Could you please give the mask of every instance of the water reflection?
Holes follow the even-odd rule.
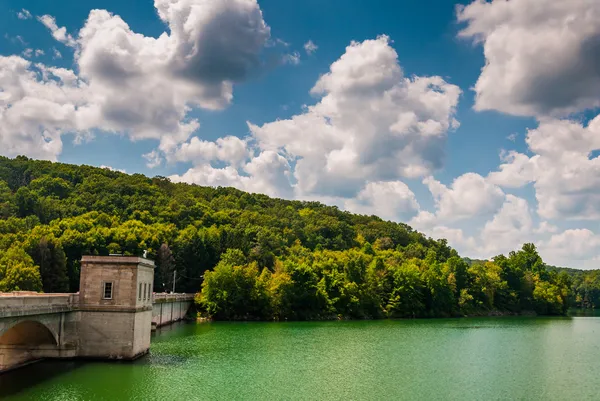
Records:
[[[8,372],[0,375],[0,399],[19,393],[26,389],[32,388],[42,384],[47,381],[51,381],[63,375],[66,375],[75,371],[83,366],[83,362],[75,361],[55,361],[47,360],[32,364],[26,367]]]
[[[573,308],[568,311],[568,315],[570,316],[579,317],[599,317],[600,315],[600,309],[589,309]]]

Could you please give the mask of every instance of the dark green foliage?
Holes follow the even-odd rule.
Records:
[[[39,241],[35,240],[28,246],[28,252],[31,256],[35,265],[39,266],[40,274],[42,279],[43,291],[49,293],[60,293],[67,292],[69,288],[69,281],[67,276],[66,257],[64,251],[58,241],[52,238],[42,237]]]
[[[171,251],[171,250],[167,244],[163,243],[158,250],[155,258],[154,281],[154,292],[165,292],[172,288],[175,265],[175,260]]]
[[[600,270],[581,270],[549,266],[549,270],[558,274],[560,280],[571,283],[572,291],[570,295],[570,305],[578,308],[591,309],[596,309],[600,308]]]
[[[0,290],[78,291],[81,255],[107,255],[111,253],[141,256],[145,250],[156,260],[155,291],[172,289],[173,270],[177,273],[176,292],[200,292],[197,299],[205,313],[219,319],[277,319],[392,318],[450,316],[487,313],[491,310],[514,312],[529,310],[551,314],[565,313],[570,278],[547,270],[533,245],[527,244],[519,251],[487,261],[471,263],[462,259],[445,241],[428,238],[404,224],[384,221],[374,216],[355,215],[315,202],[288,201],[228,188],[214,188],[172,183],[164,177],[148,178],[139,174],[129,175],[105,169],[31,160],[24,157],[9,159],[0,157]]]

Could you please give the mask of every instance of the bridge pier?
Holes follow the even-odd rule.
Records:
[[[151,331],[153,320],[159,319],[161,324],[166,324],[183,318],[193,301],[193,294],[157,294],[153,304],[152,292],[154,262],[144,258],[116,256],[105,257],[95,256],[83,256],[80,285],[81,291],[77,294],[0,293],[0,373],[43,358],[90,358],[131,360],[149,352]],[[160,314],[160,309],[170,311],[169,315]]]

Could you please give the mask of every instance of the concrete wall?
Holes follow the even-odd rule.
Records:
[[[151,309],[141,313],[137,313],[135,316],[134,325],[134,339],[133,348],[134,358],[140,355],[147,353],[149,350],[151,341],[152,321],[152,313]]]
[[[185,317],[192,304],[194,301],[194,295],[190,294],[154,294],[154,300],[152,314],[152,325],[158,327],[181,320]]]
[[[137,297],[135,303],[137,307],[150,307],[152,304],[152,289],[153,285],[154,273],[153,269],[143,267],[138,269],[137,274],[137,278],[138,287],[136,291]]]

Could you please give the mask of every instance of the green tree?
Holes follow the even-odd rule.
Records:
[[[213,271],[207,272],[202,287],[202,293],[200,299],[202,305],[210,315],[217,319],[230,320],[239,320],[262,319],[268,318],[269,301],[265,287],[259,279],[258,267],[256,263],[244,266],[231,266],[220,262]]]
[[[35,266],[30,256],[26,253],[22,247],[17,245],[8,249],[0,259],[0,292],[23,291],[42,291],[42,283],[39,268]]]
[[[29,247],[29,254],[32,258],[35,265],[39,266],[39,270],[42,281],[43,291],[47,293],[61,293],[68,292],[69,288],[69,281],[67,275],[66,256],[62,247],[56,240],[52,238],[43,237],[38,241],[34,241]]]
[[[172,288],[173,280],[173,273],[175,269],[175,259],[167,243],[163,243],[158,250],[156,256],[154,274],[154,292],[164,292]]]

